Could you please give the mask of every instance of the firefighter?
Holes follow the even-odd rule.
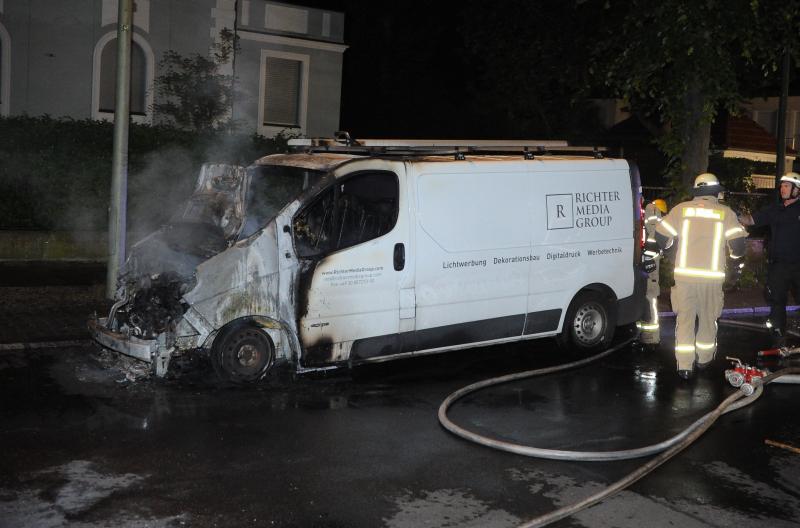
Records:
[[[743,215],[741,221],[744,225],[769,226],[771,231],[766,292],[766,299],[770,307],[770,312],[767,325],[771,330],[774,347],[785,347],[786,310],[789,288],[800,287],[800,227],[800,175],[791,171],[780,178],[780,201],[760,210],[752,215]]]
[[[718,201],[724,190],[714,174],[702,173],[695,179],[692,191],[693,199],[676,205],[656,226],[656,240],[659,247],[665,250],[675,245],[673,264],[675,284],[671,291],[672,308],[676,313],[676,333],[675,352],[678,374],[684,380],[692,377],[695,365],[700,369],[707,367],[713,359],[716,351],[717,320],[723,309],[723,293],[722,286],[725,279],[726,257],[726,244],[732,259],[744,257],[746,232],[731,209]]]
[[[666,202],[662,199],[655,199],[646,206],[644,210],[646,243],[644,252],[646,259],[653,259],[648,276],[646,295],[649,309],[649,318],[636,324],[641,330],[639,340],[642,344],[657,345],[660,341],[660,335],[657,304],[657,299],[660,292],[659,279],[659,269],[660,253],[656,247],[655,232],[656,226],[667,211]]]

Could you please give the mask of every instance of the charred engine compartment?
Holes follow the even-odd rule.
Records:
[[[164,227],[135,246],[123,269],[117,296],[118,302],[112,324],[114,330],[142,339],[154,339],[160,334],[174,330],[177,323],[188,308],[182,300],[183,295],[195,286],[195,268],[202,262],[224,250],[228,245],[221,228],[212,224],[179,222]]]
[[[184,294],[191,289],[191,282],[173,272],[168,272],[149,276],[145,276],[126,284],[127,302],[117,311],[116,319],[119,330],[142,339],[153,339],[162,333],[174,330],[175,325],[189,307],[181,300]]]

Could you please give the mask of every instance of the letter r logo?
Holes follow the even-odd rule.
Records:
[[[547,230],[560,229],[569,229],[574,227],[574,223],[573,194],[550,194],[546,196]]]

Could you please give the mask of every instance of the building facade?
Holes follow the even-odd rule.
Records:
[[[159,97],[154,88],[159,71],[159,63],[165,52],[172,50],[184,56],[194,54],[207,55],[223,29],[231,30],[238,38],[239,48],[233,60],[226,64],[224,73],[235,75],[237,95],[232,108],[232,118],[248,129],[270,137],[281,131],[308,136],[328,136],[338,129],[342,75],[344,19],[343,13],[262,0],[134,0],[133,35],[131,62],[131,111],[134,122],[157,123],[161,120],[152,107]],[[0,115],[49,115],[57,117],[113,119],[118,0],[0,0]]]

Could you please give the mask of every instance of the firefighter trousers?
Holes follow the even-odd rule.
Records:
[[[800,263],[784,262],[773,262],[769,263],[765,297],[770,309],[769,319],[774,329],[780,330],[781,334],[785,333],[786,323],[786,306],[788,299],[788,295],[790,290],[795,292],[800,291]]]
[[[647,281],[647,286],[646,295],[648,307],[647,316],[644,320],[640,321],[638,326],[641,330],[639,340],[642,344],[659,344],[660,340],[660,332],[657,305],[657,299],[660,292],[658,263],[655,270],[649,274]]]
[[[671,291],[672,308],[676,313],[676,330],[675,354],[678,370],[692,370],[695,359],[699,363],[707,363],[713,359],[716,349],[717,319],[721,316],[723,305],[723,296],[722,283],[709,281],[703,282],[690,282],[677,280]]]

